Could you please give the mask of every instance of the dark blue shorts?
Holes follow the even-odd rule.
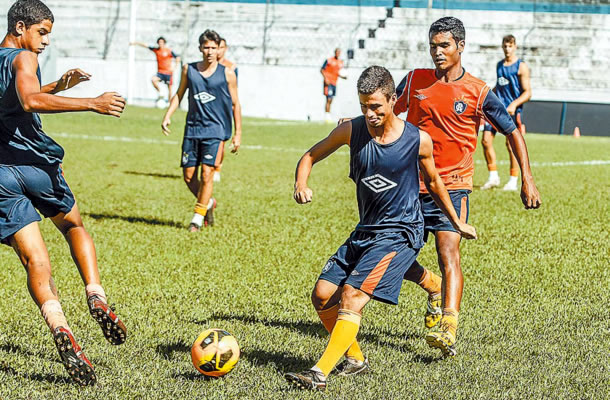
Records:
[[[71,211],[75,203],[74,197],[63,176],[61,166],[24,166],[0,166],[0,241],[6,244],[9,237],[30,223],[41,220],[37,210],[45,217],[53,217],[60,213],[67,213]]]
[[[167,74],[159,73],[159,71],[156,75],[162,82],[168,85],[172,84],[172,76],[171,74]]]
[[[207,139],[183,138],[181,166],[182,168],[193,167],[203,164],[211,166],[219,166],[222,158],[222,154],[224,150],[224,141],[217,139]]]
[[[333,98],[336,94],[336,85],[327,84],[329,85],[324,84],[324,95],[328,98]]]
[[[321,272],[319,278],[340,286],[347,284],[368,294],[375,300],[397,305],[404,274],[415,261],[420,250],[412,248],[406,233],[398,232],[374,233],[370,232],[354,231],[347,240],[328,261]]]
[[[427,240],[429,232],[446,231],[457,232],[453,227],[450,221],[436,204],[430,194],[420,194],[420,199],[424,221],[424,241]],[[463,222],[468,222],[469,212],[469,190],[450,190],[449,192],[453,205],[458,216]]]
[[[522,122],[521,111],[518,111],[512,116],[511,117],[517,128],[521,131]],[[484,131],[490,131],[494,136],[497,132],[497,130],[490,123],[486,122],[484,126]]]

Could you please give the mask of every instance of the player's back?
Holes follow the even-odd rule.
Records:
[[[434,143],[434,157],[436,166],[448,189],[472,189],[472,177],[475,170],[472,155],[476,149],[478,129],[482,115],[482,106],[489,89],[485,82],[465,72],[461,78],[455,81],[445,82],[436,78],[435,69],[417,69],[410,72],[397,89],[399,97],[395,110],[397,114],[408,109],[407,120],[430,135]],[[427,192],[422,182],[420,190]]]
[[[406,122],[401,136],[390,144],[378,144],[368,132],[364,116],[351,120],[352,128],[350,142],[350,177],[356,184],[360,220],[356,230],[375,232],[406,231],[414,248],[422,248],[421,236],[423,225],[419,200],[419,179],[418,168],[420,136],[418,128]]]
[[[25,112],[17,95],[13,70],[13,62],[19,53],[28,50],[0,47],[0,165],[46,165],[60,163],[63,157],[64,152],[61,146],[43,132],[40,116],[36,113]],[[40,83],[40,69],[37,69],[37,75]]]
[[[189,94],[189,108],[185,133],[185,137],[200,138],[211,138],[227,140],[232,136],[232,100],[228,88],[224,65],[218,64],[214,72],[206,79],[197,68],[197,62],[188,65],[187,73]]]
[[[496,67],[497,77],[495,92],[505,106],[509,105],[520,96],[523,90],[520,83],[518,74],[521,63],[520,58],[517,61],[509,65],[505,65],[504,60],[499,61]],[[523,106],[518,106],[517,111],[521,110]]]

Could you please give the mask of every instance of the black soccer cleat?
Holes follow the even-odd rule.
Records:
[[[363,361],[354,360],[349,358],[345,358],[342,362],[335,367],[335,372],[340,376],[349,376],[366,373],[370,372],[370,365],[367,358]]]
[[[124,324],[114,312],[114,308],[105,303],[99,296],[95,295],[88,298],[88,303],[91,315],[98,323],[100,326],[106,339],[113,345],[119,345],[125,342],[127,334],[126,328]]]
[[[70,332],[70,331],[62,327],[58,327],[53,333],[54,340],[62,362],[69,374],[72,380],[76,383],[82,386],[86,386],[93,385],[97,379],[92,364],[86,357]]]
[[[307,370],[299,373],[288,373],[284,375],[285,379],[296,388],[303,390],[310,390],[325,391],[326,387],[326,380],[323,374],[319,372],[311,370]]]

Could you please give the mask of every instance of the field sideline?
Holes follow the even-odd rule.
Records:
[[[316,166],[310,180],[315,202],[303,207],[291,200],[295,164],[303,151],[327,134],[332,125],[245,119],[242,149],[237,157],[227,152],[221,183],[214,186],[218,203],[215,227],[200,234],[186,233],[195,200],[183,184],[179,164],[184,112],[175,113],[169,139],[160,133],[162,110],[129,107],[120,120],[95,115],[75,114],[44,116],[44,126],[65,148],[64,174],[76,196],[85,223],[96,244],[104,287],[129,331],[127,343],[116,348],[106,343],[99,328],[88,314],[83,287],[66,244],[49,220],[42,223],[63,308],[75,335],[96,368],[99,384],[83,390],[69,382],[44,322],[26,289],[26,274],[9,246],[0,247],[0,399],[11,399],[411,399],[610,399],[610,317],[609,270],[610,138],[570,137],[528,134],[526,138],[543,202],[541,210],[525,211],[516,192],[475,190],[471,196],[471,223],[477,227],[480,240],[461,245],[465,282],[456,359],[444,360],[424,342],[425,293],[411,283],[404,283],[398,307],[372,302],[365,311],[359,340],[372,365],[373,373],[351,378],[331,377],[326,394],[295,392],[284,382],[283,373],[311,367],[323,350],[327,337],[309,301],[310,291],[325,261],[346,238],[358,220],[354,186],[348,177],[347,147]],[[223,379],[204,379],[190,364],[190,346],[200,332],[211,327],[223,328],[235,335],[244,353],[235,370]],[[420,254],[420,262],[438,272],[432,240]],[[475,185],[484,184],[487,174],[481,150],[477,149]],[[502,136],[494,141],[499,160],[507,160]],[[506,181],[509,166],[500,163],[499,174]]]

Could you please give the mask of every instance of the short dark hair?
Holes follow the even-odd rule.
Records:
[[[17,0],[10,8],[7,14],[7,22],[8,20],[7,31],[10,33],[16,33],[15,30],[16,25],[19,21],[23,21],[27,29],[34,24],[40,23],[44,20],[50,20],[53,24],[54,20],[54,17],[50,9],[43,3],[39,0]]]
[[[392,76],[388,70],[381,66],[372,66],[365,69],[360,76],[357,82],[358,94],[370,95],[379,90],[389,99],[395,92],[395,84]]]
[[[222,42],[226,42],[224,43],[227,44],[227,42],[225,38],[224,37],[220,37],[220,40],[219,45],[221,41]]]
[[[454,17],[443,17],[434,22],[430,27],[429,32],[429,36],[437,35],[435,34],[439,33],[450,32],[455,40],[456,44],[464,40],[466,35],[464,26],[461,20]]]
[[[221,45],[220,44],[221,39],[219,35],[216,31],[208,29],[209,30],[206,30],[200,35],[199,40],[199,44],[201,45],[206,41],[214,41],[217,45]]]
[[[162,36],[158,37],[158,38],[156,42],[157,43],[161,40],[162,40],[166,43],[167,43],[166,39]]]
[[[504,36],[502,40],[502,44],[507,43],[514,43],[516,46],[516,38],[511,34],[507,34],[509,35]]]

